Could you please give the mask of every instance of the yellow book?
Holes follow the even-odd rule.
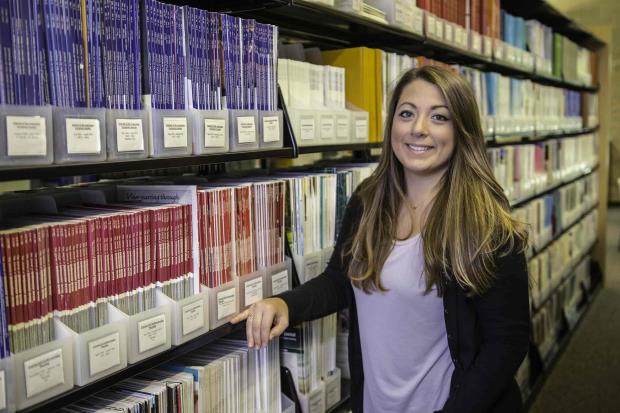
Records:
[[[359,48],[342,49],[322,52],[323,64],[345,68],[345,93],[347,102],[369,113],[369,137],[371,141],[381,140],[381,110],[382,106],[381,81],[382,70],[380,50],[358,47]]]

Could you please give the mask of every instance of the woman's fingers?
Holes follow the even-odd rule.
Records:
[[[256,309],[257,311],[252,312],[251,329],[252,338],[253,346],[258,349],[261,345],[261,332],[262,322],[264,314],[260,309]]]
[[[273,326],[274,322],[275,311],[271,305],[264,310],[260,328],[260,347],[266,347],[268,343],[271,327]]]
[[[246,319],[246,333],[249,348],[259,348],[267,346],[268,342],[275,337],[281,335],[288,326],[288,308],[286,304],[282,299],[276,298],[266,299],[254,304],[249,308],[238,314],[231,320],[231,324],[236,324]],[[274,327],[274,320],[276,325]]]
[[[230,320],[231,325],[232,324],[236,324],[247,319],[250,314],[250,310],[249,308],[244,311],[240,313]]]
[[[289,324],[288,321],[288,315],[286,316],[282,315],[282,316],[277,317],[276,324],[271,330],[269,337],[269,340],[279,336],[284,333]]]

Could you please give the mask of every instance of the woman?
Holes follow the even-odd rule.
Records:
[[[349,357],[351,374],[351,404],[354,412],[410,412],[509,413],[522,411],[520,392],[513,377],[527,352],[530,327],[527,266],[523,250],[527,240],[526,232],[510,215],[509,203],[490,169],[473,91],[463,78],[444,68],[428,66],[406,72],[396,86],[390,103],[382,155],[375,173],[362,183],[349,202],[333,255],[324,273],[294,290],[256,304],[235,318],[235,323],[247,318],[248,346],[262,346],[283,332],[287,326],[324,316],[346,307],[350,309]]]

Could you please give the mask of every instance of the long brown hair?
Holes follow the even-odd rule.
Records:
[[[522,225],[512,218],[508,199],[494,177],[487,157],[478,108],[472,89],[465,79],[445,68],[433,65],[407,71],[395,86],[388,108],[382,153],[376,171],[357,190],[364,209],[360,223],[345,252],[351,257],[348,274],[354,285],[366,292],[385,290],[381,283],[382,268],[394,245],[398,217],[401,206],[408,205],[403,167],[394,154],[391,143],[392,124],[398,102],[404,88],[416,79],[424,80],[438,87],[447,103],[454,124],[455,147],[447,170],[440,182],[440,187],[431,204],[421,235],[423,241],[424,269],[427,293],[436,285],[439,295],[443,295],[448,277],[453,277],[457,283],[471,294],[479,295],[491,288],[495,275],[495,261],[498,255],[517,248],[523,249],[527,241],[527,233]]]

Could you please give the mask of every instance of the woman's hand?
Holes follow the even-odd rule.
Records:
[[[289,322],[289,315],[288,306],[285,301],[280,298],[268,298],[254,304],[250,307],[233,318],[229,323],[236,324],[247,319],[246,328],[247,339],[249,348],[253,347],[258,348],[265,347],[271,339],[282,334],[288,326]]]

